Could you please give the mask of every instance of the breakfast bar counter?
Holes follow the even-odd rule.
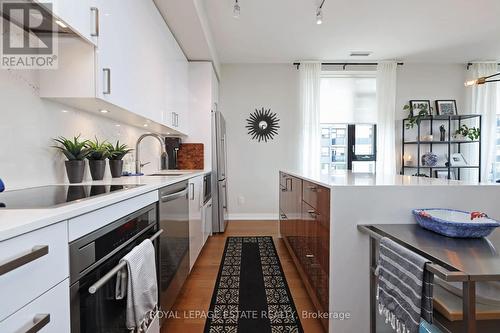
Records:
[[[377,257],[378,241],[383,237],[387,237],[416,253],[428,259],[432,264],[426,266],[435,276],[448,282],[459,282],[463,284],[462,293],[462,307],[463,321],[449,322],[438,313],[435,314],[435,323],[441,330],[454,332],[458,330],[469,333],[482,332],[487,332],[488,328],[483,326],[492,326],[494,322],[481,322],[482,327],[479,331],[476,316],[476,283],[488,281],[500,281],[500,255],[496,249],[500,249],[500,230],[495,230],[488,238],[465,239],[451,238],[426,230],[415,224],[391,224],[389,225],[361,225],[357,228],[362,232],[370,236],[370,274],[371,332],[375,332],[377,314],[375,305],[376,279],[373,272],[377,265]],[[499,299],[500,295],[490,295]],[[490,314],[490,319],[495,315]]]
[[[328,332],[370,332],[370,258],[369,254],[370,238],[358,231],[358,225],[387,225],[394,224],[415,225],[416,222],[412,214],[412,209],[433,208],[443,208],[486,212],[491,218],[500,219],[500,206],[497,199],[500,195],[500,186],[407,176],[359,174],[347,172],[329,176],[320,176],[291,171],[280,171],[280,204],[281,234],[296,258],[296,265],[311,282],[312,292],[318,295],[320,308],[326,308],[330,317],[328,324]],[[478,250],[476,249],[469,259],[462,262],[454,261],[456,257],[445,258],[457,244],[447,240],[436,245],[436,270],[449,271],[451,278],[454,270],[469,269],[465,275],[481,274],[482,263],[473,263]],[[426,231],[422,234],[422,238],[412,238],[411,233],[406,234],[408,243],[416,245],[429,244],[434,240],[434,234]],[[321,300],[325,277],[328,281],[325,300]],[[498,267],[495,261],[492,267]],[[342,316],[335,316],[338,314],[349,314]]]

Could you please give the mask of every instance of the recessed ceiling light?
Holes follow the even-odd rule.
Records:
[[[120,127],[122,125],[118,124],[115,124],[116,127]]]
[[[147,127],[148,127],[148,124],[145,124],[142,126]]]
[[[65,28],[64,29],[68,27],[65,23],[59,20],[55,20],[55,23],[61,27],[61,28]]]
[[[169,135],[172,133],[168,132],[165,134]]]
[[[70,111],[66,110],[61,110],[62,113],[67,113]]]
[[[350,54],[351,57],[365,57],[369,56],[374,52],[368,51],[352,51]]]
[[[111,112],[105,109],[100,109],[102,110],[98,110],[102,113],[108,113]]]

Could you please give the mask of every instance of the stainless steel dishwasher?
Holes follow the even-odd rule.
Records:
[[[170,311],[189,273],[189,230],[188,181],[184,181],[159,189],[159,228],[164,230],[160,237],[159,265],[160,273],[159,283],[160,287],[160,309],[163,311]]]

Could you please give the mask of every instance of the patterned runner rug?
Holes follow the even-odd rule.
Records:
[[[275,248],[272,237],[265,237],[228,237],[217,279],[204,332],[209,333],[304,333]]]

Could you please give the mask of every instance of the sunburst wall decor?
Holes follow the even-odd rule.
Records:
[[[278,125],[280,119],[278,119],[276,113],[271,112],[271,109],[260,108],[262,109],[256,109],[255,112],[251,113],[249,118],[246,120],[248,124],[246,127],[248,130],[248,134],[252,136],[252,139],[258,140],[258,142],[272,140],[274,136],[278,134],[278,128],[281,128]]]

